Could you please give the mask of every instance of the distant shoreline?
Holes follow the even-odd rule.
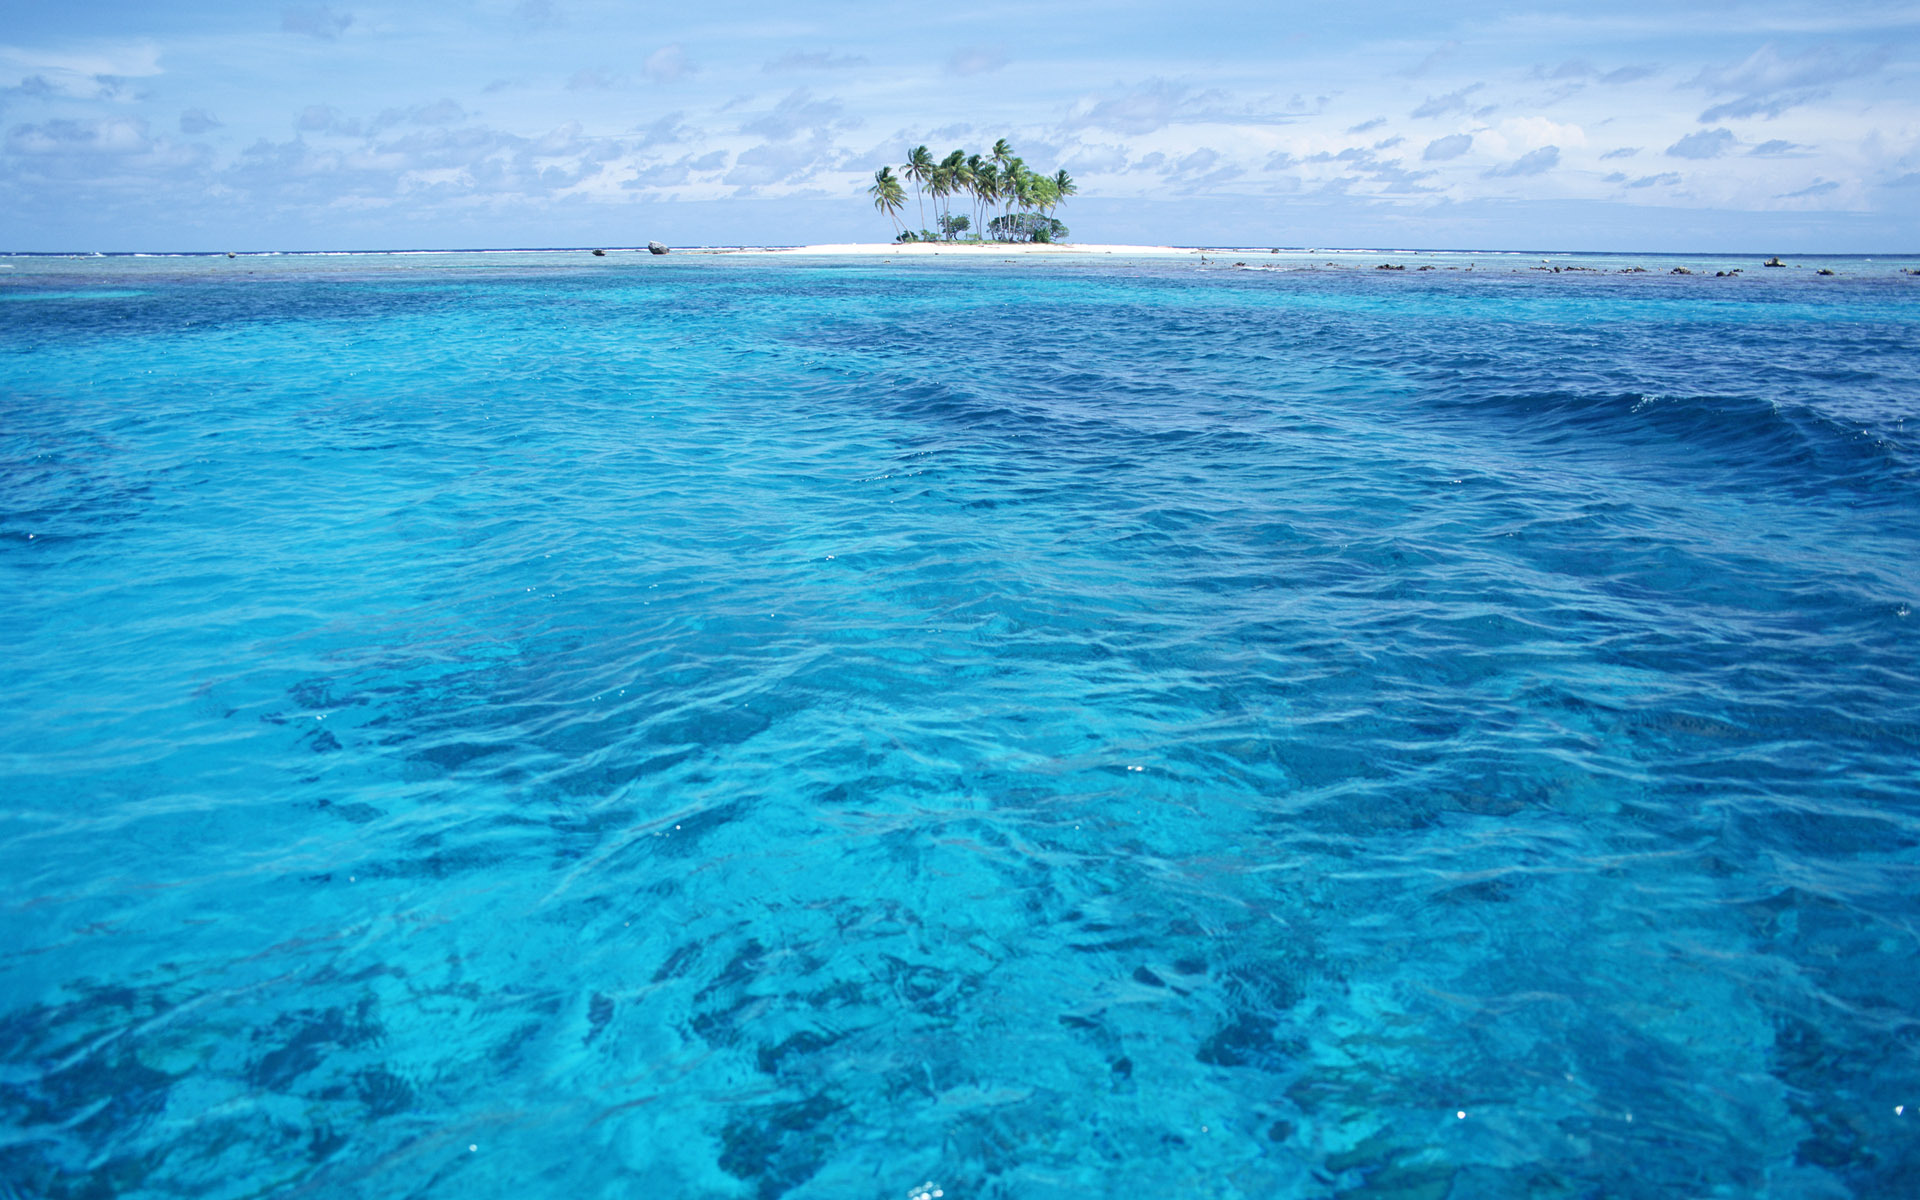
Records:
[[[1083,254],[1114,254],[1137,257],[1168,257],[1222,253],[1269,253],[1269,248],[1235,250],[1159,245],[1068,243],[1011,243],[966,241],[938,242],[837,243],[772,246],[733,245],[672,247],[668,252],[686,255],[796,255],[825,257],[965,255],[988,256]],[[534,247],[435,249],[173,251],[0,251],[0,258],[166,258],[410,256],[449,254],[649,254],[647,247],[608,244],[601,247]],[[1324,253],[1411,253],[1407,251],[1347,250]],[[1285,253],[1319,253],[1323,250],[1281,250]]]
[[[1111,254],[1116,256],[1155,257],[1273,254],[1290,257],[1425,256],[1508,258],[1639,258],[1665,260],[1760,261],[1776,255],[1789,260],[1912,260],[1920,257],[1920,250],[1831,251],[1753,250],[1650,250],[1512,249],[1378,246],[1209,245],[1205,246],[1073,242],[1051,243],[935,242],[826,243],[802,245],[674,245],[670,253],[686,255],[767,255],[831,257],[948,255],[986,257]],[[457,255],[587,255],[599,248],[609,255],[648,254],[646,247],[606,243],[596,246],[464,247],[448,248],[180,250],[0,250],[0,259],[350,257]]]
[[[894,243],[835,243],[788,247],[716,251],[720,253],[760,253],[817,257],[918,256],[952,255],[978,257],[1006,257],[1032,255],[1093,254],[1114,254],[1132,257],[1177,257],[1217,253],[1208,249],[1153,245],[1073,243],[1047,243],[937,242]]]
[[[607,270],[699,270],[698,263],[880,267],[933,266],[932,258],[959,267],[1036,269],[1043,265],[1076,270],[1097,268],[1267,272],[1324,272],[1412,279],[1433,272],[1513,278],[1524,275],[1663,278],[1670,276],[1722,281],[1797,280],[1816,286],[1877,279],[1905,287],[1920,286],[1920,255],[1905,253],[1795,255],[1774,253],[1461,250],[1344,247],[1188,246],[1077,242],[1035,243],[939,242],[840,242],[785,246],[678,246],[659,256],[644,245],[475,250],[439,250],[168,252],[0,253],[0,291],[15,299],[32,280],[64,277],[119,280],[156,279],[167,273],[259,275],[407,271],[482,265],[504,269]]]

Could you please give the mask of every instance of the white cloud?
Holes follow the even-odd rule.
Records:
[[[1827,97],[1838,83],[1876,73],[1891,60],[1892,51],[1885,46],[1850,54],[1831,46],[1816,46],[1798,54],[1784,55],[1772,44],[1767,44],[1734,66],[1704,69],[1690,83],[1714,93],[1734,93],[1734,98],[1710,107],[1699,115],[1701,123],[1756,117],[1772,119],[1793,108]]]
[[[1545,173],[1557,165],[1561,156],[1558,146],[1546,146],[1530,152],[1511,162],[1483,171],[1483,177],[1490,178],[1531,176]]]
[[[1068,120],[1072,126],[1103,128],[1117,133],[1138,135],[1153,132],[1173,122],[1182,110],[1191,106],[1195,94],[1187,86],[1162,79],[1155,79],[1129,89],[1121,94],[1081,106],[1083,110]]]
[[[1399,73],[1408,78],[1418,78],[1427,74],[1458,54],[1461,43],[1457,40],[1448,40],[1433,50],[1417,63]]]
[[[129,119],[89,120],[54,119],[43,123],[18,125],[9,131],[5,147],[10,153],[26,155],[81,154],[114,156],[145,153],[155,145],[148,136],[146,122]]]
[[[1584,59],[1571,59],[1563,62],[1557,67],[1550,71],[1544,68],[1536,68],[1534,73],[1536,78],[1552,80],[1587,79],[1597,74],[1596,69]]]
[[[1453,92],[1438,96],[1430,96],[1410,113],[1411,117],[1418,119],[1434,117],[1467,110],[1469,97],[1485,88],[1485,83],[1474,83]]]
[[[1122,89],[1118,94],[1084,98],[1072,106],[1060,128],[1069,131],[1097,128],[1124,135],[1143,136],[1175,124],[1204,124],[1251,129],[1261,126],[1293,124],[1319,114],[1326,107],[1328,96],[1250,97],[1236,97],[1220,89],[1198,91],[1183,83],[1163,78],[1156,78]],[[1363,123],[1352,132],[1377,128],[1383,119]]]
[[[1735,135],[1725,128],[1717,128],[1712,130],[1695,132],[1684,136],[1668,147],[1665,152],[1667,156],[1699,160],[1716,158],[1728,152],[1737,142]]]
[[[1780,199],[1798,199],[1824,195],[1840,190],[1841,184],[1835,181],[1818,180],[1811,185],[1792,192],[1784,193],[1774,197]]]
[[[785,184],[804,184],[822,167],[832,162],[822,141],[816,139],[808,142],[781,142],[767,143],[750,148],[738,154],[733,167],[724,178],[724,182],[745,189],[756,189]]]
[[[310,105],[305,107],[295,119],[294,127],[297,132],[310,133],[322,133],[354,137],[363,136],[366,131],[361,121],[350,119],[338,109],[327,105]]]
[[[124,80],[154,77],[163,74],[158,46],[143,43],[110,47],[82,52],[60,52],[0,45],[0,91],[12,90],[18,95],[86,100],[119,98]]]
[[[353,25],[355,18],[351,13],[337,13],[328,6],[323,5],[316,7],[299,7],[284,9],[282,16],[282,31],[311,36],[321,40],[335,41]]]
[[[1489,152],[1498,155],[1549,147],[1585,146],[1588,140],[1584,129],[1578,124],[1554,121],[1543,117],[1508,118],[1482,133]]]
[[[1629,21],[1605,37],[1517,32],[1513,22],[1419,16],[1384,40],[1379,30],[1310,46],[1249,38],[1190,59],[1173,46],[1122,50],[1099,40],[1135,17],[1116,9],[1082,43],[1021,34],[1036,60],[989,21],[931,48],[889,30],[842,30],[818,14],[792,13],[745,27],[697,14],[691,23],[575,0],[495,0],[456,22],[391,8],[285,0],[251,17],[252,30],[142,44],[69,38],[52,51],[0,47],[0,100],[14,134],[0,149],[0,191],[30,198],[29,174],[203,170],[193,187],[152,191],[151,212],[196,210],[199,196],[227,195],[240,213],[390,203],[490,205],[590,194],[621,199],[813,192],[857,198],[873,167],[920,141],[978,149],[1004,132],[1035,165],[1066,166],[1081,180],[1083,198],[1299,197],[1303,204],[1343,197],[1342,211],[1414,212],[1526,191],[1559,199],[1775,210],[1850,204],[1863,211],[1897,207],[1886,181],[1920,174],[1920,104],[1898,86],[1885,51],[1866,40],[1766,44],[1725,20],[1716,38],[1659,40]],[[1630,157],[1641,173],[1600,177]],[[139,85],[165,62],[165,86]],[[1763,134],[1741,120],[1776,120]]]
[[[1616,69],[1600,76],[1600,82],[1608,84],[1621,84],[1635,82],[1652,76],[1658,73],[1658,68],[1648,65],[1628,65]]]
[[[815,98],[806,88],[800,88],[782,98],[770,111],[742,124],[740,132],[780,142],[790,140],[802,133],[811,133],[817,138],[827,135],[836,129],[853,127],[859,123],[845,116],[844,107],[838,100]]]
[[[419,124],[439,125],[453,123],[464,119],[467,115],[461,105],[449,98],[444,98],[434,103],[405,110],[402,119]]]
[[[695,73],[698,68],[690,62],[682,46],[676,43],[659,48],[646,58],[642,66],[642,73],[645,78],[656,83],[673,83]]]
[[[671,144],[692,140],[698,133],[683,121],[686,115],[683,111],[676,110],[661,116],[640,130],[640,144],[644,146]],[[574,121],[570,126],[578,132],[579,123]]]

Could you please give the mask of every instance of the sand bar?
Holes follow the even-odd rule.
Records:
[[[950,255],[1001,258],[1022,255],[1064,255],[1112,254],[1132,257],[1188,257],[1213,252],[1194,248],[1111,244],[1064,243],[910,242],[906,243],[840,243],[776,248],[728,250],[724,253],[772,254],[815,257],[914,256]]]

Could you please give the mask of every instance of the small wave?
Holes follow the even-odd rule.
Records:
[[[1815,411],[1805,406],[1747,397],[1634,393],[1600,394],[1519,390],[1441,401],[1441,410],[1495,419],[1542,444],[1573,454],[1589,454],[1611,445],[1688,461],[1699,472],[1711,473],[1732,485],[1809,494],[1834,488],[1885,495],[1888,501],[1910,502],[1919,473],[1914,450],[1884,430]]]
[[[10,288],[0,292],[0,301],[22,302],[45,301],[91,301],[132,299],[147,295],[145,291],[133,290],[101,289],[46,291]]]

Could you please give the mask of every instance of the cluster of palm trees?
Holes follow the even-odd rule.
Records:
[[[901,239],[951,240],[970,229],[982,228],[1024,240],[1036,228],[1066,230],[1051,218],[1052,210],[1078,190],[1064,168],[1051,176],[1032,172],[1003,137],[985,155],[956,150],[937,162],[926,145],[912,148],[898,176],[890,165],[879,168],[868,191],[875,206],[892,220]],[[922,229],[909,231],[899,216],[906,205],[904,178],[915,186]],[[975,218],[951,212],[954,197],[969,197]],[[926,227],[926,199],[933,198],[939,232]],[[1004,217],[988,222],[985,214],[997,207],[1005,208]],[[1016,208],[1021,214],[1039,213],[1039,220],[1015,220]]]

